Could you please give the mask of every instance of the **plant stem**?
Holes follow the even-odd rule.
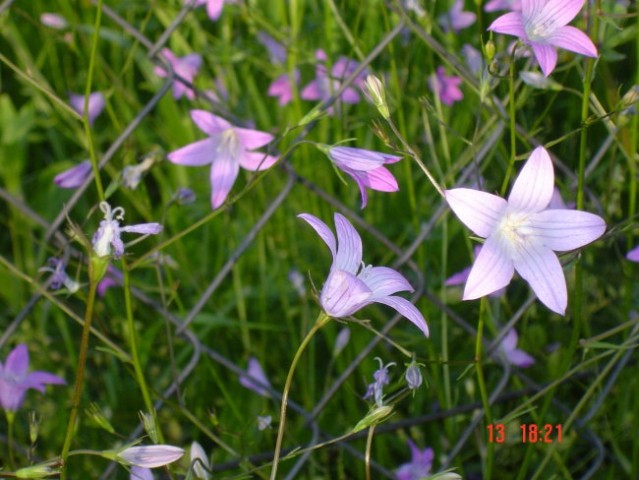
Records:
[[[373,435],[374,437],[375,425],[370,426],[368,431],[367,438],[365,454],[365,470],[366,480],[371,480],[370,471],[370,457]]]
[[[16,469],[13,451],[13,445],[14,441],[13,437],[14,429],[14,423],[15,413],[12,411],[5,411],[8,426],[7,439],[8,454],[9,460],[9,465],[12,470]]]
[[[487,314],[487,300],[484,296],[480,302],[480,311],[475,348],[475,358],[478,384],[485,417],[487,424],[492,424],[492,416],[484,378],[482,363],[482,339],[484,323],[484,319]],[[489,442],[487,451],[485,473],[484,478],[490,480],[492,475],[492,459],[494,446],[492,442]]]
[[[74,435],[75,427],[84,384],[84,377],[89,340],[91,323],[93,312],[95,296],[98,282],[90,270],[89,277],[90,281],[81,340],[75,384],[72,398],[70,415],[62,451],[61,456],[61,460],[63,464],[61,472],[61,480],[66,479],[66,461]],[[93,271],[92,262],[89,262],[89,269]]]
[[[276,442],[270,480],[275,480],[280,456],[284,433],[288,398],[292,382],[294,372],[302,354],[312,338],[331,318],[326,313],[322,311],[318,316],[316,321],[312,328],[306,335],[302,341],[296,352],[287,376],[282,396],[280,414],[280,420]]]
[[[515,88],[514,76],[515,70],[515,48],[511,56],[509,71],[509,113],[510,135],[510,156],[507,169],[501,189],[501,196],[504,196],[514,169],[516,150],[516,139]]]
[[[163,443],[163,438],[162,431],[157,420],[155,411],[140,361],[136,337],[130,290],[130,279],[129,270],[123,257],[122,259],[123,285],[129,342],[131,357],[131,361],[135,372],[136,380],[141,391],[146,410],[152,415],[153,420],[158,437],[157,440],[159,443]]]

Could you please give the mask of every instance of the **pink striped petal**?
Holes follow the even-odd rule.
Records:
[[[387,267],[366,267],[358,276],[368,287],[372,292],[371,300],[373,301],[380,297],[391,295],[397,292],[404,291],[414,292],[413,288],[403,275],[391,268]]]
[[[207,138],[207,139],[192,143],[172,152],[168,154],[167,158],[172,162],[179,165],[196,166],[201,166],[211,163],[214,158],[219,141],[215,138]]]
[[[566,25],[575,18],[584,5],[585,0],[547,0],[535,19],[535,23],[540,24],[549,24],[559,26]]]
[[[429,335],[429,330],[426,322],[420,311],[409,301],[403,298],[394,296],[387,296],[385,297],[377,298],[373,301],[387,305],[394,309],[400,314],[409,320],[423,332],[427,338]]]
[[[213,136],[223,132],[234,127],[228,122],[228,121],[209,112],[202,110],[191,110],[190,113],[192,119],[197,126],[205,133],[211,136]]]
[[[341,214],[335,212],[334,219],[336,228],[338,249],[333,267],[340,270],[354,274],[356,274],[361,266],[362,260],[362,246],[361,237],[349,221]]]
[[[557,257],[549,248],[528,243],[523,243],[515,252],[514,264],[516,271],[527,281],[541,302],[551,310],[564,316],[567,305],[567,289],[565,279],[561,265]]]
[[[256,149],[264,146],[272,141],[274,137],[271,134],[257,130],[234,127],[234,131],[240,140],[243,147],[248,150]]]
[[[588,36],[577,28],[570,26],[566,26],[557,29],[547,40],[550,44],[558,47],[587,56],[596,58],[598,55],[597,48]]]
[[[332,317],[339,318],[349,316],[353,314],[370,302],[368,300],[371,294],[370,289],[358,278],[354,274],[338,269],[332,269],[329,275],[320,295],[320,302],[325,312]]]
[[[521,212],[537,212],[546,208],[550,202],[553,194],[554,184],[554,174],[553,165],[547,151],[542,147],[537,147],[532,153],[522,169],[514,184],[508,199],[509,209],[513,208]]]
[[[527,38],[525,31],[521,12],[511,12],[498,17],[488,28],[488,30],[521,38]]]
[[[488,237],[497,226],[502,217],[507,206],[507,202],[502,198],[492,194],[476,190],[464,188],[457,188],[445,191],[446,200],[453,211],[461,221],[477,235],[484,238]]]
[[[329,227],[322,221],[313,215],[304,213],[298,215],[298,217],[306,221],[316,232],[328,246],[332,254],[334,261],[337,254],[337,245],[335,237],[333,233]]]
[[[477,257],[471,269],[463,294],[463,300],[470,300],[479,298],[492,293],[507,286],[510,282],[514,274],[514,267],[513,262],[509,255],[508,250],[497,236],[492,236],[487,239]]]
[[[251,171],[261,171],[270,168],[278,161],[279,157],[267,155],[260,152],[241,152],[239,159],[240,166],[245,169]]]
[[[535,43],[531,43],[530,45],[544,75],[547,77],[551,74],[555,67],[557,62],[557,53],[554,47],[550,45],[546,44]]]
[[[214,211],[223,204],[234,184],[239,172],[239,164],[237,159],[233,157],[227,152],[222,152],[222,154],[218,154],[212,163],[210,175],[210,179],[212,191],[211,196],[211,204]]]
[[[549,209],[538,213],[530,218],[530,235],[537,239],[536,243],[556,251],[569,251],[584,246],[602,236],[606,229],[606,225],[603,219],[597,215],[582,211],[570,210]]]

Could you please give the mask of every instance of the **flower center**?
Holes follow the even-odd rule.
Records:
[[[524,23],[524,27],[529,40],[532,42],[537,42],[541,43],[545,42],[550,35],[557,29],[554,20],[549,17],[545,18],[533,18],[527,19]]]
[[[227,153],[231,158],[237,158],[240,150],[240,141],[234,129],[230,128],[221,133],[220,141],[218,151]]]
[[[529,214],[518,212],[513,212],[511,213],[507,213],[503,218],[499,226],[499,230],[502,236],[510,246],[517,248],[526,243],[531,232],[529,218]]]

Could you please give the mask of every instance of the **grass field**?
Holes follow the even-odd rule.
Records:
[[[23,2],[0,2],[0,402],[0,478],[126,479],[267,478],[332,479],[639,479],[639,386],[635,348],[639,337],[639,230],[637,220],[639,141],[639,17],[636,1],[532,0],[511,1],[349,0],[213,0]]]

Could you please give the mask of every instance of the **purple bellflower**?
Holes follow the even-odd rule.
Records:
[[[397,162],[403,157],[358,148],[337,146],[328,148],[327,152],[330,159],[339,169],[353,178],[360,189],[362,201],[362,209],[366,207],[367,203],[367,188],[378,191],[387,192],[394,192],[399,190],[396,179],[384,165]]]
[[[529,284],[541,302],[554,312],[564,315],[567,304],[567,289],[562,267],[554,251],[569,251],[583,246],[597,239],[604,233],[606,226],[602,218],[589,212],[548,208],[553,194],[554,174],[552,162],[548,153],[543,147],[536,147],[514,183],[508,200],[486,192],[464,188],[458,188],[446,191],[445,196],[451,208],[461,221],[477,235],[486,240],[470,271],[463,295],[464,300],[476,299],[496,291],[508,285],[516,270]]]
[[[429,77],[428,83],[432,91],[439,96],[442,103],[449,106],[456,102],[463,99],[463,94],[459,87],[462,81],[461,78],[454,76],[447,76],[444,67],[441,66],[437,68],[436,72]]]
[[[332,68],[329,75],[325,62],[326,56],[324,52],[320,50],[315,54],[320,62],[316,69],[316,78],[304,87],[301,93],[301,98],[305,100],[316,101],[327,101],[341,86],[343,81],[352,74],[359,65],[356,61],[343,56],[339,58]],[[353,87],[349,86],[341,93],[340,100],[345,103],[352,104],[357,104],[360,100],[360,96],[356,88],[363,88],[367,73],[365,69],[353,82]],[[332,107],[327,113],[333,113]]]
[[[202,57],[198,54],[190,54],[183,57],[176,57],[170,49],[162,49],[162,56],[169,64],[176,75],[189,84],[193,84],[194,78],[198,73],[202,63]],[[173,95],[176,100],[185,95],[190,100],[195,100],[195,92],[191,86],[183,84],[180,79],[176,79],[173,83]],[[163,78],[167,76],[168,72],[160,66],[156,66],[154,70],[155,74]]]
[[[196,124],[209,138],[195,142],[170,153],[167,158],[172,162],[179,165],[196,166],[211,164],[210,179],[212,192],[211,197],[211,205],[214,210],[221,206],[226,199],[238,175],[240,167],[252,171],[262,170],[270,168],[279,158],[259,152],[253,151],[270,143],[274,138],[271,134],[257,130],[235,127],[225,120],[208,112],[201,110],[191,110],[191,117]]]
[[[495,32],[519,37],[526,45],[530,46],[537,60],[544,75],[549,76],[555,68],[557,61],[557,47],[591,57],[597,57],[598,53],[596,47],[587,35],[576,28],[566,25],[574,19],[584,5],[585,0],[521,0],[521,11],[513,11],[499,17],[487,29]]]
[[[94,92],[89,95],[88,104],[88,113],[87,113],[89,124],[92,125],[97,117],[102,113],[106,105],[105,98],[101,92]],[[79,94],[69,93],[70,105],[79,115],[84,115],[84,110],[85,96]]]
[[[395,470],[396,480],[421,480],[427,478],[431,471],[434,458],[434,453],[433,449],[429,447],[421,450],[408,438],[408,444],[411,451],[411,462],[403,464]]]
[[[379,362],[380,368],[374,372],[373,377],[374,381],[368,385],[367,390],[363,398],[364,399],[374,398],[375,404],[379,407],[383,407],[383,388],[390,383],[390,378],[388,368],[396,364],[393,362],[384,365],[381,359],[377,357],[374,358]]]
[[[25,344],[18,344],[9,354],[4,365],[0,362],[0,404],[7,412],[13,412],[18,411],[24,400],[27,389],[35,389],[43,393],[45,392],[45,385],[50,384],[62,385],[67,384],[65,380],[51,373],[40,371],[28,372],[29,364],[29,355],[28,350]]]
[[[413,291],[412,287],[400,273],[388,267],[365,266],[362,261],[362,245],[361,238],[349,221],[339,213],[335,213],[334,218],[337,234],[337,240],[329,227],[315,216],[305,213],[297,216],[307,222],[329,247],[333,257],[333,262],[327,278],[320,295],[320,302],[323,309],[330,317],[337,318],[350,316],[371,303],[381,303],[389,306],[411,321],[427,336],[429,335],[428,327],[423,316],[409,300],[391,294],[401,291]]]
[[[98,229],[94,235],[92,241],[93,248],[95,253],[98,257],[104,257],[112,254],[116,259],[122,256],[124,252],[124,245],[120,237],[121,233],[126,232],[142,234],[147,235],[160,233],[164,227],[158,223],[145,223],[121,227],[119,221],[123,220],[124,214],[124,210],[121,206],[112,209],[108,203],[103,201],[98,205],[104,214],[104,220],[101,221]]]
[[[525,351],[517,348],[518,338],[517,332],[513,329],[510,329],[504,337],[499,345],[499,349],[503,354],[508,362],[512,365],[524,368],[530,367],[535,363],[535,359]]]
[[[259,361],[254,357],[250,357],[248,363],[248,368],[245,375],[241,375],[239,381],[242,386],[253,391],[258,394],[265,397],[272,397],[267,387],[271,387],[270,383]]]
[[[626,256],[627,259],[634,262],[639,262],[639,247],[635,247],[635,248],[628,252]]]
[[[190,450],[190,460],[192,471],[195,477],[200,480],[210,480],[210,475],[211,465],[208,457],[202,446],[197,441],[193,441]]]
[[[283,106],[291,102],[293,95],[293,85],[299,83],[299,71],[295,68],[293,75],[293,80],[288,73],[283,74],[277,77],[270,85],[267,92],[269,96],[278,98],[278,105]]]
[[[452,31],[457,32],[468,27],[474,23],[476,19],[476,15],[472,12],[468,11],[463,11],[464,4],[463,0],[455,0],[455,1],[451,9],[445,14],[439,17],[438,22],[444,31]]]
[[[89,160],[85,160],[77,165],[60,173],[54,178],[54,182],[58,187],[68,189],[74,189],[80,187],[88,177],[92,170],[91,162]]]

